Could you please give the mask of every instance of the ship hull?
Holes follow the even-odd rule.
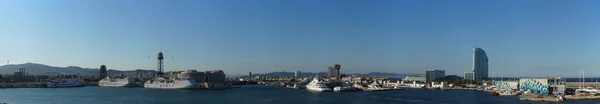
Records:
[[[135,87],[135,84],[132,83],[122,84],[106,83],[99,84],[100,87]]]
[[[85,82],[81,80],[72,80],[69,79],[65,80],[54,80],[50,82],[46,82],[46,87],[49,88],[57,88],[74,87],[83,87]]]
[[[46,87],[49,88],[58,88],[73,87],[84,87],[84,85],[80,84],[82,85],[78,85],[66,84],[58,84],[60,85],[50,84],[48,83]]]
[[[157,89],[195,89],[197,88],[197,84],[144,84],[144,88]]]
[[[324,92],[331,91],[331,89],[317,88],[312,88],[308,87],[305,89],[312,91]]]

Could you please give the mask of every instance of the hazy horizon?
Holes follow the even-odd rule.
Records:
[[[503,1],[486,1],[470,0],[465,2],[447,1],[407,1],[389,0],[362,2],[355,0],[347,0],[342,2],[313,0],[294,1],[268,0],[253,1],[235,0],[202,0],[186,1],[132,0],[128,1],[116,0],[82,1],[65,0],[35,1],[9,0],[0,2],[0,34],[0,45],[3,49],[0,53],[0,60],[10,60],[11,64],[32,62],[55,66],[78,66],[92,69],[106,64],[109,69],[156,69],[156,55],[161,50],[165,55],[165,70],[180,69],[211,70],[221,70],[233,74],[262,73],[280,71],[326,72],[329,65],[342,64],[342,73],[357,73],[380,72],[416,74],[435,69],[446,70],[446,75],[464,76],[464,72],[472,71],[473,47],[480,47],[487,53],[489,60],[489,75],[513,77],[524,76],[578,76],[581,69],[586,70],[586,76],[600,76],[600,71],[593,70],[600,68],[600,47],[599,22],[595,22],[600,16],[600,7],[596,6],[600,1],[585,0],[577,2],[554,0],[546,0],[542,2],[513,0]]]

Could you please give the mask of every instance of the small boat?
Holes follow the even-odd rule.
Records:
[[[519,94],[518,92],[512,91],[503,91],[497,94],[500,94],[498,95],[505,96],[513,96]]]
[[[340,86],[335,86],[337,87],[334,87],[333,91],[338,92],[340,92],[344,90],[344,88]]]
[[[334,87],[333,91],[338,92],[353,91],[358,91],[358,88],[353,87],[349,86],[337,86],[335,87]]]
[[[293,88],[298,89],[305,89],[306,88],[306,84],[296,83],[293,85]]]
[[[494,92],[491,93],[493,97],[494,96],[499,96],[500,94],[499,93],[494,91]]]

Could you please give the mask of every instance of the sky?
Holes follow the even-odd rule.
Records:
[[[580,70],[585,70],[587,76],[600,76],[600,29],[598,0],[582,0],[575,2],[560,0],[504,0],[496,1],[474,0],[379,0],[373,1],[351,0],[181,0],[175,1],[153,0],[1,0],[0,5],[0,60],[10,60],[10,64],[17,64],[29,62],[46,64],[53,66],[77,66],[96,69],[105,64],[110,69],[126,70],[139,69],[156,69],[156,54],[161,50],[165,55],[165,67],[167,71],[191,69],[200,70],[223,70],[229,75],[281,71],[326,72],[329,65],[342,64],[342,73],[387,72],[405,74],[424,74],[426,70],[442,69],[446,71],[446,75],[460,75],[472,71],[473,47],[479,47],[486,51],[489,58],[489,75],[497,77],[516,77],[557,75],[577,77]]]

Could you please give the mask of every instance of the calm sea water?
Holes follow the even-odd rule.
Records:
[[[0,89],[0,102],[11,104],[520,104],[527,104],[532,103],[539,104],[539,102],[533,102],[519,101],[516,96],[510,97],[505,97],[491,96],[489,93],[476,91],[456,90],[439,90],[417,89],[409,89],[397,91],[371,92],[311,92],[306,90],[302,90],[274,87],[266,87],[258,85],[251,85],[233,89],[225,90],[164,90],[137,88],[113,88],[91,87],[69,88],[30,88]],[[600,101],[566,101],[565,104],[599,104]]]

